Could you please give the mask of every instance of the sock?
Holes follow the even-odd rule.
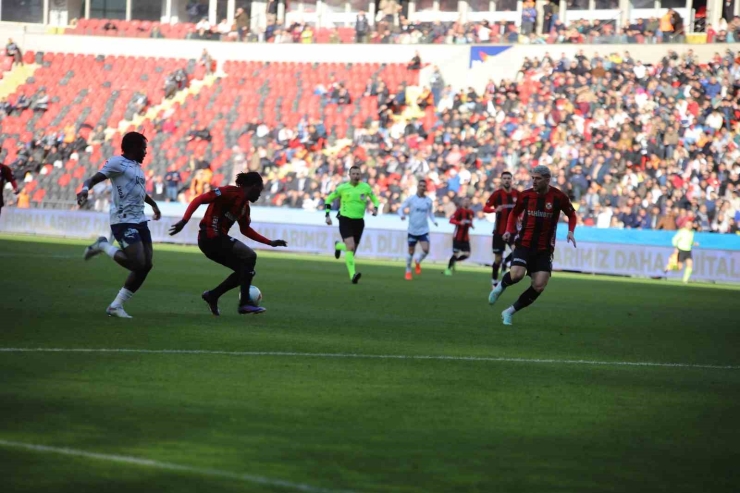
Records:
[[[512,280],[510,275],[511,274],[507,272],[503,277],[501,281],[496,286],[493,290],[494,291],[500,293],[504,291],[508,286],[515,284]]]
[[[254,265],[243,264],[240,270],[239,274],[240,296],[240,300],[241,305],[249,304],[250,296],[250,289],[252,280],[255,274],[253,269]]]
[[[492,278],[494,281],[498,279],[500,264],[496,262],[494,262],[492,266]]]
[[[449,261],[448,266],[448,270],[452,270],[454,266],[457,259],[457,257],[453,254]]]
[[[354,253],[355,252],[347,251],[345,257],[345,261],[349,276],[351,280],[354,276],[355,274],[355,264]]]
[[[420,263],[425,259],[428,254],[429,253],[422,250],[417,256],[415,261],[417,262],[415,263]]]
[[[122,307],[124,303],[132,297],[134,293],[129,290],[125,288],[121,288],[118,294],[110,306],[113,307]]]
[[[410,272],[411,270],[412,263],[413,257],[411,253],[407,253],[406,262],[406,266],[407,272]]]
[[[109,243],[106,242],[101,244],[101,248],[110,258],[114,258],[115,256],[120,250],[118,247]]]
[[[229,276],[219,285],[209,292],[218,299],[225,293],[235,288],[240,285],[240,273],[234,272]]]
[[[525,292],[521,294],[517,301],[511,306],[515,311],[519,311],[525,308],[530,305],[539,297],[540,293],[535,290],[530,286]]]
[[[689,267],[686,267],[684,271],[683,278],[683,282],[686,283],[687,283],[690,278],[693,271],[693,268]]]
[[[469,259],[469,255],[463,255],[459,257],[458,257],[456,261],[459,262],[466,260],[468,257]]]
[[[504,313],[506,313],[510,315],[513,315],[516,311],[517,310],[513,307],[515,306],[511,306],[504,310]]]
[[[345,243],[341,242],[335,244],[335,250],[344,251],[346,251],[347,250],[346,245]]]

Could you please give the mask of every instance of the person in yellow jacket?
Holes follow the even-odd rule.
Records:
[[[691,222],[687,222],[685,226],[681,228],[673,238],[672,243],[675,249],[664,271],[667,276],[669,270],[678,271],[683,269],[685,263],[685,268],[682,279],[684,283],[688,283],[693,271],[692,247],[699,246],[699,243],[694,241],[695,229],[695,225]]]

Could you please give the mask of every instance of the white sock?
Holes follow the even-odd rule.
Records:
[[[407,271],[410,271],[411,269],[412,262],[413,258],[412,254],[408,253],[407,252],[406,263]]]
[[[504,287],[502,282],[498,282],[493,290],[494,291],[498,293],[500,293],[504,291]]]
[[[113,307],[122,307],[124,303],[132,297],[134,293],[129,290],[125,288],[121,288],[117,296],[110,306]]]
[[[506,313],[510,315],[513,315],[516,311],[516,310],[512,305],[505,310],[504,309],[504,313]]]
[[[100,247],[109,257],[114,258],[116,254],[120,249],[114,245],[107,242],[103,242],[105,243],[101,243]]]
[[[416,262],[416,263],[420,263],[425,259],[428,254],[429,253],[425,252],[423,250],[417,255]]]

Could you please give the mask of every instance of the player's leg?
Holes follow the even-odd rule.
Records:
[[[207,303],[212,314],[216,316],[220,316],[220,311],[218,307],[218,299],[227,292],[234,289],[240,285],[240,262],[232,252],[234,244],[236,240],[227,236],[221,236],[214,238],[208,238],[204,236],[199,236],[198,241],[199,248],[207,258],[232,270],[232,273],[214,289],[204,291],[201,297]]]
[[[690,278],[693,271],[693,259],[690,257],[685,260],[685,268],[682,279],[683,283],[687,284]]]
[[[354,285],[360,281],[361,273],[356,271],[355,260],[355,253],[360,243],[364,229],[364,219],[360,219],[358,220],[353,220],[352,223],[353,239],[351,252],[349,248],[346,255],[346,262],[351,281]]]
[[[428,256],[430,249],[429,234],[424,235],[419,243],[421,247],[421,251],[417,256],[415,260],[415,271],[417,275],[421,275],[421,262]]]
[[[408,235],[408,247],[406,259],[406,263],[405,280],[412,280],[412,264],[415,251],[418,240],[416,236],[412,235]]]
[[[132,318],[124,311],[123,306],[139,289],[147,277],[152,268],[153,249],[150,232],[145,225],[128,225],[123,233],[116,236],[123,249],[123,251],[109,244],[105,246],[108,254],[118,263],[130,271],[126,281],[114,300],[106,310],[109,315],[124,318]]]
[[[454,267],[459,255],[461,254],[461,249],[457,242],[453,240],[453,251],[452,255],[449,260],[447,269],[443,272],[444,275],[451,276],[453,272]]]
[[[499,276],[499,270],[501,266],[502,260],[502,255],[505,249],[505,244],[501,235],[494,234],[492,240],[492,252],[494,256],[494,260],[492,266],[492,273],[491,282],[493,288],[497,284]]]
[[[517,249],[515,252],[511,268],[502,278],[495,288],[490,292],[488,300],[491,305],[495,304],[502,293],[510,286],[517,283],[526,275],[528,262],[529,252],[524,249]]]
[[[546,287],[552,274],[545,270],[541,271],[533,272],[531,274],[532,281],[530,287],[520,295],[520,297],[508,308],[502,312],[502,320],[505,325],[512,325],[512,318],[515,313],[533,304]]]
[[[240,303],[239,312],[241,314],[260,313],[266,310],[262,307],[256,306],[250,302],[250,293],[251,283],[255,273],[254,269],[256,265],[257,255],[255,251],[239,241],[233,241],[234,245],[232,251],[233,255],[239,260]]]

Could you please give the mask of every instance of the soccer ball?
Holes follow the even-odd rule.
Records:
[[[261,304],[263,297],[262,293],[258,287],[251,285],[250,288],[250,301],[253,305],[258,306]],[[239,293],[239,299],[241,303],[241,293]]]

